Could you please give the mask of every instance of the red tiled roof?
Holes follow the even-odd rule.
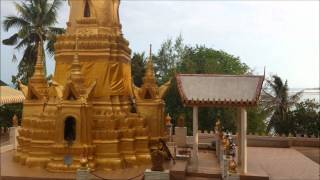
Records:
[[[264,80],[264,76],[244,75],[231,75],[209,74],[179,74],[175,77],[177,78],[177,83],[180,95],[184,104],[187,106],[247,106],[256,106],[259,99],[262,86]]]

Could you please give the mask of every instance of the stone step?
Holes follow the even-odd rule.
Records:
[[[221,178],[213,178],[199,177],[191,177],[193,176],[189,177],[190,176],[186,177],[186,180],[221,180]]]
[[[172,165],[172,167],[170,169],[170,177],[173,179],[185,179],[186,175],[187,167],[188,162],[184,160],[176,160],[176,163]]]
[[[221,171],[217,170],[215,171],[211,171],[200,170],[196,171],[188,171],[187,173],[187,177],[194,177],[209,178],[222,178],[222,176]]]

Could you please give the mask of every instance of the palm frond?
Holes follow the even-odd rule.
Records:
[[[23,19],[23,18],[15,16],[7,16],[3,22],[3,26],[5,31],[7,31],[11,28],[13,27],[20,28],[25,26],[29,26],[31,24]]]
[[[31,14],[30,10],[28,6],[25,2],[21,2],[21,4],[20,4],[16,2],[14,3],[15,5],[15,7],[21,18],[25,19],[26,21],[30,21],[30,18]]]
[[[290,107],[297,103],[300,99],[304,91],[305,90],[302,90],[290,96],[288,102],[289,107]]]
[[[17,62],[17,58],[15,54],[13,54],[12,61],[12,62],[16,63]]]
[[[49,31],[55,35],[59,35],[65,33],[66,31],[66,29],[62,28],[52,27],[47,28],[49,29]]]
[[[53,39],[49,39],[47,42],[46,49],[50,56],[53,56],[55,51],[54,46],[55,40]]]
[[[15,34],[8,38],[9,39],[5,39],[1,42],[5,45],[13,45],[17,44],[19,37],[18,33],[15,33]]]
[[[20,38],[24,38],[30,35],[31,32],[32,34],[32,27],[30,26],[26,26],[22,27],[18,33]]]
[[[62,5],[62,1],[58,0],[54,0],[51,5],[49,9],[47,10],[45,15],[42,17],[44,17],[43,20],[44,23],[49,26],[57,22],[57,18],[56,20],[57,14],[57,9]]]
[[[15,49],[19,50],[23,48],[28,46],[29,44],[30,46],[31,41],[30,43],[30,39],[31,38],[27,37],[23,39],[22,39],[19,43],[15,48]]]
[[[54,48],[54,44],[56,40],[56,36],[60,34],[63,34],[66,30],[63,28],[50,27],[47,29],[49,29],[46,33],[47,38],[46,36],[47,42],[46,49],[51,56],[53,55],[55,51]]]

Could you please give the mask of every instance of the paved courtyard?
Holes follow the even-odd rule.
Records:
[[[248,147],[248,172],[252,174],[259,174],[263,175],[264,174],[269,176],[271,180],[319,180],[320,174],[320,166],[315,162],[296,150],[292,148],[275,148],[253,147]]]
[[[319,164],[320,164],[320,148],[310,147],[292,147],[303,154],[315,162]]]
[[[248,147],[248,175],[264,177],[270,176],[270,180],[319,180],[320,174],[319,170],[320,168],[319,164],[309,158],[294,148],[276,148],[254,147]],[[76,175],[68,173],[48,173],[46,170],[38,168],[29,168],[13,162],[12,159],[13,151],[9,151],[1,154],[1,176],[5,176],[10,177],[15,176],[21,178],[13,178],[16,179],[31,179],[32,176],[37,176],[39,180],[49,176],[52,179],[74,179]],[[213,151],[201,150],[199,156],[199,172],[189,172],[187,179],[219,179],[211,177],[219,173],[220,169]],[[144,166],[139,168],[135,168],[106,172],[94,172],[99,176],[106,178],[115,178],[119,177],[124,178],[128,178],[136,176],[143,173]],[[198,176],[195,174],[206,174],[210,177],[193,177],[191,176]],[[309,152],[312,150],[313,153],[316,149],[309,148],[305,149],[300,149],[300,151],[304,150]],[[100,179],[98,178],[92,176],[92,179]],[[135,179],[142,179],[140,177]]]
[[[75,173],[50,173],[44,169],[38,168],[29,168],[13,161],[12,158],[14,151],[8,151],[1,154],[1,175],[0,180],[41,180],[45,179],[56,180],[71,180],[76,178]],[[93,173],[98,176],[96,177],[92,175],[90,179],[93,180],[101,180],[102,178],[107,179],[126,179],[133,178],[132,180],[140,180],[141,178],[139,175],[143,173],[146,167],[140,167],[138,168],[131,168],[123,170],[111,171],[108,172],[104,171],[97,171]],[[136,176],[140,177],[135,178]]]

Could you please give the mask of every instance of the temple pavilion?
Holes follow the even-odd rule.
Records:
[[[198,109],[202,107],[230,107],[237,108],[238,119],[237,120],[237,127],[238,157],[237,163],[240,167],[240,172],[244,174],[247,173],[247,113],[246,108],[249,107],[256,106],[259,100],[260,95],[264,78],[264,76],[244,75],[234,75],[212,74],[179,74],[176,76],[180,96],[184,105],[193,108],[193,139],[192,162],[195,168],[197,168],[198,162]]]

